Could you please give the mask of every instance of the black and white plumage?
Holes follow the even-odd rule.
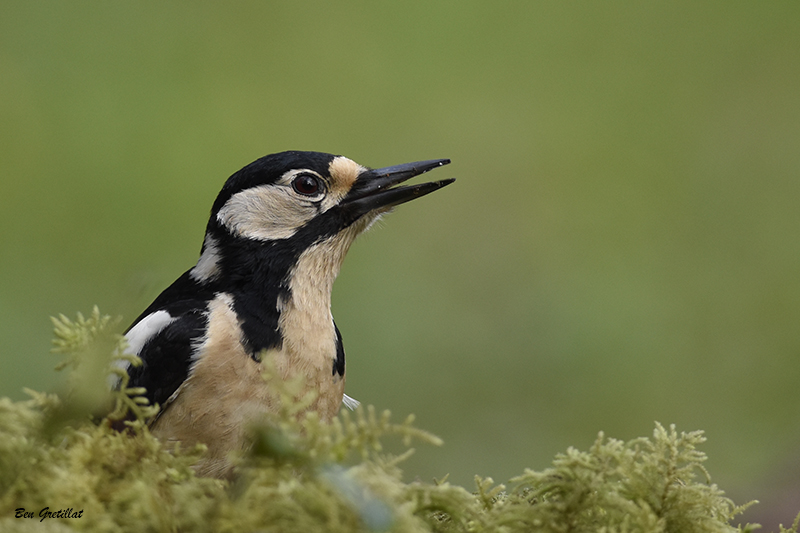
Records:
[[[414,176],[446,164],[449,160],[432,160],[372,170],[341,156],[315,152],[290,151],[266,156],[241,169],[227,180],[213,205],[198,263],[160,294],[126,331],[130,352],[142,358],[142,367],[127,367],[131,386],[146,387],[148,400],[161,406],[160,414],[150,422],[153,433],[165,440],[207,444],[209,451],[197,469],[201,475],[226,475],[228,452],[243,447],[246,420],[271,409],[272,400],[261,374],[262,358],[271,357],[281,378],[303,375],[308,386],[317,388],[318,395],[313,407],[324,420],[333,417],[343,402],[355,402],[344,394],[345,358],[342,337],[330,312],[331,288],[350,245],[376,218],[394,206],[432,192],[455,180],[448,180],[401,187],[394,186]]]

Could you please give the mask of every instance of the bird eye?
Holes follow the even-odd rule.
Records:
[[[310,196],[316,195],[322,188],[322,185],[317,177],[309,174],[302,174],[293,179],[292,184],[293,189],[298,193],[303,195]]]

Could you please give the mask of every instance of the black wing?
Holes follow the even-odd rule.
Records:
[[[336,358],[333,363],[332,376],[338,374],[343,377],[345,373],[345,353],[341,334],[334,321],[334,325],[336,336],[336,349],[337,351]]]
[[[147,390],[145,396],[150,400],[151,404],[158,403],[163,409],[167,401],[188,377],[194,348],[205,333],[207,322],[207,317],[204,307],[189,310],[180,315],[145,343],[138,355],[142,361],[142,366],[128,368],[130,387],[143,387]]]
[[[128,367],[129,387],[143,387],[147,390],[145,396],[153,403],[158,403],[163,410],[167,401],[188,377],[194,348],[206,332],[207,324],[207,306],[214,294],[210,287],[197,283],[187,272],[160,294],[148,308],[139,316],[125,334],[130,334],[135,327],[159,312],[161,324],[166,323],[164,327],[159,327],[147,338],[139,340],[140,347],[136,354],[142,359],[142,365],[137,367]]]

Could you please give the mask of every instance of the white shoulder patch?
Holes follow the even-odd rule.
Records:
[[[147,316],[137,323],[125,336],[128,343],[128,347],[125,352],[132,355],[138,355],[146,343],[177,319],[171,316],[166,310],[159,310]]]
[[[342,402],[348,409],[352,411],[356,409],[360,404],[361,403],[357,400],[345,394],[344,393]]]
[[[161,310],[150,314],[139,322],[125,335],[128,345],[124,353],[138,356],[145,344],[156,335],[176,319],[170,315],[167,311]],[[111,374],[107,380],[111,389],[115,388],[120,384],[120,379],[116,374]],[[112,365],[126,372],[131,364],[127,361],[117,360]]]

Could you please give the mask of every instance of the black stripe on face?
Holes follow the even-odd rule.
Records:
[[[264,241],[255,241],[227,236],[225,246],[225,251],[220,262],[223,274],[219,281],[225,280],[223,291],[233,296],[233,307],[241,322],[242,342],[248,352],[254,355],[265,349],[281,348],[282,342],[279,327],[280,314],[277,302],[288,299],[289,293],[287,278],[301,251],[295,250],[289,240]]]
[[[292,238],[273,241],[257,241],[228,237],[221,262],[220,290],[231,294],[234,301],[234,308],[241,321],[242,341],[249,353],[254,354],[264,349],[280,348],[283,340],[279,328],[280,315],[279,304],[291,300],[291,276],[303,252],[318,243],[338,233],[348,224],[329,210],[302,229]],[[340,368],[343,373],[343,354]]]
[[[255,354],[264,349],[281,348],[282,338],[279,328],[280,313],[278,304],[291,300],[290,277],[303,252],[318,243],[338,234],[353,222],[346,211],[342,211],[337,206],[322,214],[301,228],[290,238],[271,241],[250,240],[225,234],[221,227],[217,233],[221,250],[219,262],[221,274],[218,279],[218,290],[233,295],[234,308],[241,321],[242,341],[249,353]]]

